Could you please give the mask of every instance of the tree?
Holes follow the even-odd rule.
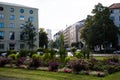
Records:
[[[99,4],[95,6],[95,9],[93,9],[92,13],[95,15],[91,16],[87,16],[87,18],[84,25],[83,24],[83,28],[81,32],[81,37],[89,48],[93,49],[95,46],[99,46],[101,50],[101,45],[103,45],[105,49],[106,46],[110,46],[111,43],[113,47],[117,46],[118,39],[118,35],[119,31],[118,29],[114,24],[112,20],[110,20],[110,13],[109,8],[102,6],[102,4],[101,3],[97,3]]]
[[[64,46],[64,37],[63,33],[61,33],[59,39],[59,52],[62,63],[63,62],[66,56],[66,54]]]
[[[26,21],[26,23],[22,32],[23,37],[23,41],[28,45],[30,51],[30,49],[34,50],[32,49],[37,45],[34,44],[36,40],[36,34],[37,36],[36,30],[34,26],[30,20]]]
[[[53,43],[53,47],[58,49],[59,47],[59,39],[56,39]]]
[[[47,33],[44,31],[45,30],[41,28],[39,32],[39,47],[43,48],[47,48],[48,46],[48,40]]]

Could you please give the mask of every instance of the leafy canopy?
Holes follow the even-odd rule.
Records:
[[[116,46],[118,41],[118,36],[117,36],[119,32],[118,28],[115,26],[112,20],[110,20],[110,13],[109,8],[103,6],[101,5],[103,4],[99,3],[94,7],[96,8],[92,10],[92,13],[95,15],[91,16],[89,14],[89,17],[88,15],[84,25],[83,24],[83,28],[81,32],[81,37],[86,44],[89,48],[92,48],[97,45],[108,45],[113,44],[111,45]]]

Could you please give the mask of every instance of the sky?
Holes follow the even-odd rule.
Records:
[[[114,3],[120,3],[120,1],[118,0],[0,0],[0,2],[5,2],[19,4],[31,7],[38,8],[39,10],[39,28],[51,29],[52,31],[52,35],[53,35],[60,30],[64,29],[68,26],[74,24],[74,23],[82,20],[86,18],[88,16],[86,15],[91,15],[92,8],[93,9],[95,8],[93,7],[99,3],[102,3],[103,6],[107,6],[107,7]]]

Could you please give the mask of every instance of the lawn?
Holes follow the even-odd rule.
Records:
[[[93,58],[97,59],[98,60],[102,60],[107,58],[111,58],[113,56],[94,56]],[[117,56],[120,61],[120,55],[118,56]]]
[[[120,80],[120,72],[112,74],[113,75],[109,75],[105,77],[96,77],[92,76],[84,75],[69,73],[52,72],[45,71],[35,70],[20,69],[8,68],[0,68],[0,77],[4,78],[2,77],[9,78],[14,78],[11,80],[13,80],[17,78],[19,80]]]

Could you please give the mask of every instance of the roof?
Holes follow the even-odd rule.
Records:
[[[115,3],[110,6],[108,7],[111,9],[120,9],[120,3]]]
[[[5,2],[0,2],[0,4],[11,6],[20,7],[32,8],[34,7],[30,7],[23,5],[17,4]],[[33,8],[36,9],[38,8]]]

